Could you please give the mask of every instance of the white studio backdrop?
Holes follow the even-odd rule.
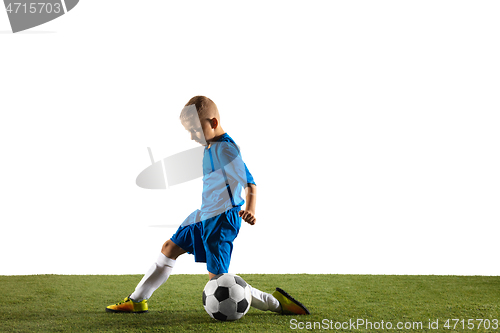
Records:
[[[500,109],[499,2],[429,1],[410,2],[392,1],[264,1],[240,2],[218,1],[104,1],[82,1],[66,16],[22,33],[11,34],[6,13],[0,10],[0,206],[0,275],[37,274],[142,274],[152,265],[164,241],[170,238],[184,218],[201,204],[201,179],[164,190],[144,190],[135,185],[136,176],[151,163],[147,146],[157,160],[195,146],[177,119],[181,109],[193,95],[207,95],[218,104],[223,129],[241,146],[243,158],[258,184],[257,225],[243,225],[236,241],[230,270],[234,273],[439,274],[498,275],[497,257],[500,187]],[[186,255],[180,258],[174,273],[206,273],[205,267]]]

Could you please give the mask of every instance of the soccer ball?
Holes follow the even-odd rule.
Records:
[[[252,297],[250,287],[242,278],[236,275],[224,273],[226,274],[220,274],[211,279],[206,285],[203,291],[203,304],[206,311],[213,318],[222,321],[232,321],[240,319],[246,314],[250,307]]]

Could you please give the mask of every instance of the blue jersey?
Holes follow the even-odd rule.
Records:
[[[205,148],[203,159],[203,181],[202,204],[200,209],[193,212],[182,224],[184,226],[216,216],[235,207],[241,206],[245,203],[243,195],[244,188],[251,184],[256,184],[246,165],[242,160],[239,148],[231,137],[226,132],[217,141],[212,143],[210,147]]]
[[[221,136],[217,142],[213,142],[210,147],[205,149],[203,160],[203,187],[201,213],[202,220],[218,215],[237,206],[241,206],[245,203],[242,193],[244,189],[249,184],[255,184],[253,177],[241,157],[240,150],[232,138],[226,133]]]

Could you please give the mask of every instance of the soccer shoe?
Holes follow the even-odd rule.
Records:
[[[286,292],[280,288],[276,288],[272,295],[278,300],[281,306],[281,314],[286,315],[309,315],[310,312],[303,304],[296,300]]]
[[[128,297],[127,296],[124,300],[116,304],[106,307],[106,311],[108,312],[123,313],[141,313],[148,312],[148,309],[147,300],[144,300],[140,302],[136,302],[132,300]]]

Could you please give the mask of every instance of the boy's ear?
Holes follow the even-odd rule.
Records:
[[[218,121],[217,118],[213,118],[209,121],[211,121],[211,127],[214,129],[216,129],[218,125]]]

